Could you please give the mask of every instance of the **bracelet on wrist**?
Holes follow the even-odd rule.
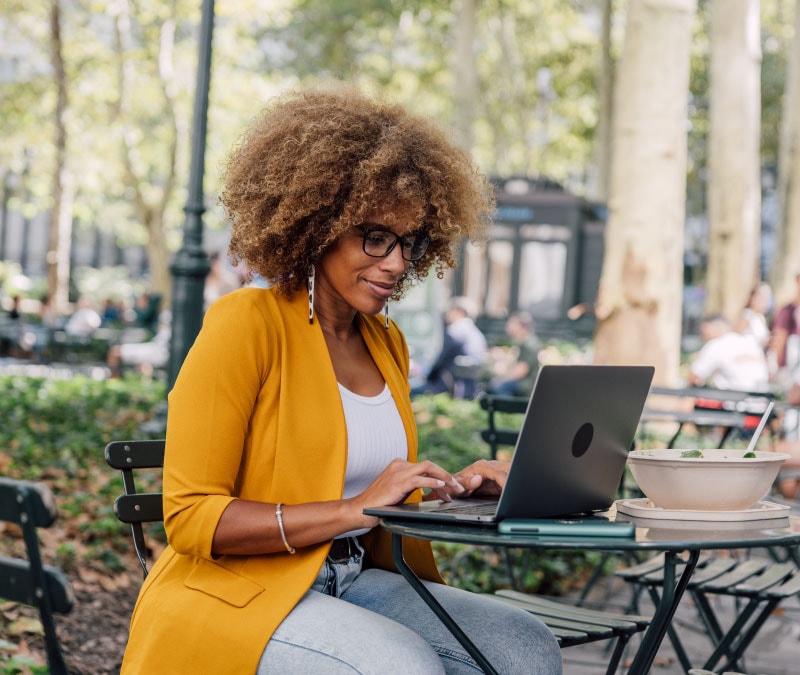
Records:
[[[284,528],[283,519],[282,508],[283,504],[279,502],[276,506],[275,513],[281,538],[286,549],[288,553],[295,555],[296,549],[290,545],[287,539]]]

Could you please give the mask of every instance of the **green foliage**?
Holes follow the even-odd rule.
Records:
[[[5,423],[0,430],[0,445],[6,453],[0,456],[0,473],[11,477],[45,481],[53,491],[61,515],[59,525],[65,533],[55,553],[58,563],[68,569],[89,561],[107,572],[122,568],[118,553],[130,550],[129,534],[117,520],[113,512],[113,499],[122,492],[121,477],[104,463],[103,449],[110,440],[145,436],[140,426],[151,417],[165,396],[164,384],[134,377],[101,381],[82,376],[67,380],[19,376],[0,376],[0,415]]]
[[[22,654],[6,657],[2,654],[4,649],[12,650],[18,648],[13,644],[0,641],[0,675],[46,675],[50,672],[47,665],[38,664],[35,658],[29,655]]]
[[[479,459],[489,457],[488,447],[480,437],[480,430],[486,424],[485,415],[474,401],[454,399],[447,394],[441,394],[430,396],[420,396],[414,399],[413,404],[419,435],[420,459],[429,459],[452,473]]]
[[[104,446],[110,439],[135,435],[141,423],[151,415],[156,404],[164,398],[164,384],[157,382],[148,382],[135,378],[98,381],[81,375],[69,380],[64,380],[17,376],[0,376],[0,416],[5,422],[0,431],[0,445],[10,453],[13,468],[25,478],[37,478],[43,468],[73,476],[96,470]]]
[[[546,551],[519,549],[504,550],[460,544],[434,542],[434,550],[440,571],[449,584],[474,592],[491,593],[501,588],[515,587],[526,592],[548,595],[564,595],[581,588],[596,566],[605,563],[601,553],[589,551]]]

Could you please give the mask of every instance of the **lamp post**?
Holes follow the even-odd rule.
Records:
[[[186,215],[183,231],[183,241],[170,266],[172,277],[172,327],[168,373],[168,389],[172,388],[182,364],[201,326],[203,314],[203,294],[205,279],[210,269],[208,257],[203,248],[203,214],[205,210],[203,183],[211,62],[214,15],[214,0],[203,0],[200,33],[196,92],[193,117],[193,130],[187,203],[183,209]]]

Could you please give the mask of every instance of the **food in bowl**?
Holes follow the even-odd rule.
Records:
[[[628,465],[635,481],[645,496],[657,507],[674,510],[727,511],[749,509],[766,495],[775,479],[782,464],[790,455],[766,451],[754,451],[751,456],[745,457],[745,449],[704,449],[692,451],[681,449],[643,449],[629,452]]]

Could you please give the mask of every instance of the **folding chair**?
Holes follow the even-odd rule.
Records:
[[[0,555],[0,597],[38,608],[43,629],[48,664],[52,675],[66,675],[68,671],[59,645],[53,613],[66,614],[70,612],[75,602],[74,594],[70,582],[60,569],[42,564],[37,529],[50,527],[57,518],[57,511],[53,495],[44,484],[7,478],[0,478],[0,520],[21,526],[28,560]]]
[[[786,598],[800,595],[800,572],[794,562],[774,562],[768,559],[749,559],[741,560],[731,557],[722,558],[704,553],[686,590],[693,599],[699,616],[714,647],[713,651],[704,664],[702,669],[712,670],[724,659],[720,672],[738,668],[746,650],[778,604]],[[642,589],[646,589],[655,603],[659,601],[659,589],[663,583],[663,556],[658,556],[640,564],[615,572],[618,576]],[[730,596],[746,602],[731,626],[726,631],[721,625],[708,598],[713,595]],[[677,657],[686,672],[693,668],[675,629],[670,627],[669,636]],[[629,610],[638,612],[637,593]]]
[[[144,535],[143,524],[163,521],[162,492],[148,493],[137,493],[133,470],[163,468],[165,440],[156,440],[112,441],[105,448],[105,459],[111,467],[121,471],[125,493],[116,498],[114,505],[115,514],[120,521],[130,524],[135,551],[143,572],[143,577],[147,578],[148,570],[147,560],[148,551]]]

